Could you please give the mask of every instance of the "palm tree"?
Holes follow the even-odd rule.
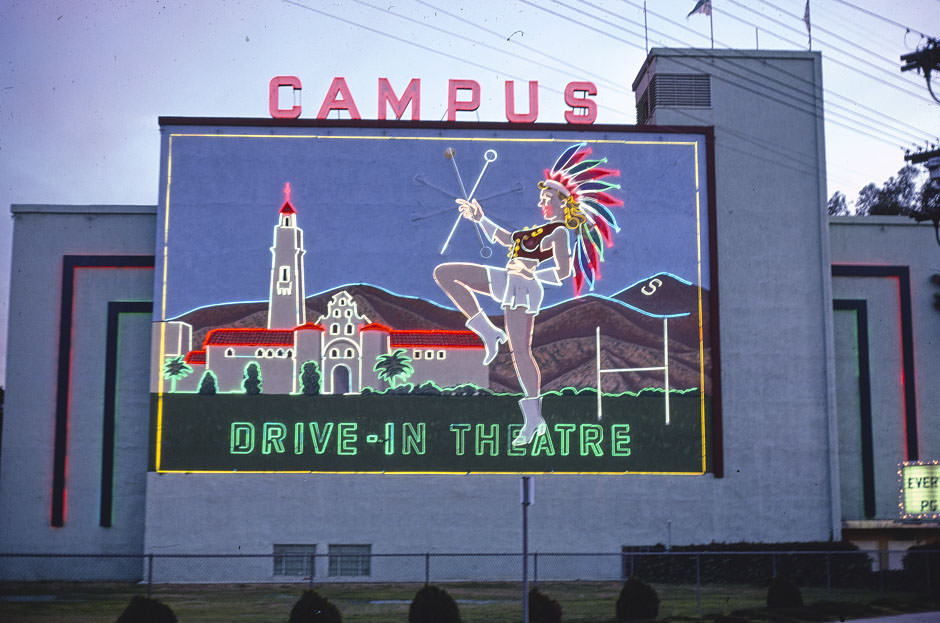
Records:
[[[394,352],[378,356],[373,369],[377,374],[379,380],[388,382],[392,389],[400,382],[402,382],[413,374],[413,369],[411,365],[411,359],[405,355],[405,349],[396,349]]]
[[[163,372],[164,378],[171,380],[171,393],[176,391],[176,385],[178,380],[184,378],[192,373],[192,369],[184,360],[183,356],[178,356],[174,358],[166,360]]]

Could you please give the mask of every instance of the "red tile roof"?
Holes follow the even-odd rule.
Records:
[[[185,357],[184,361],[189,364],[204,365],[206,364],[206,350],[195,350],[189,352]]]
[[[242,329],[238,328],[221,328],[209,331],[203,343],[203,347],[214,346],[294,346],[293,330]]]
[[[360,328],[360,332],[369,331],[383,331],[389,333],[393,331],[390,327],[383,325],[379,323],[371,323]]]
[[[476,334],[471,331],[424,330],[391,330],[390,335],[390,347],[420,348],[483,348],[483,343]]]

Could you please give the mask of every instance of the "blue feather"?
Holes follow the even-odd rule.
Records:
[[[556,161],[551,170],[552,173],[556,173],[565,167],[577,151],[586,145],[585,141],[570,146],[562,153]]]

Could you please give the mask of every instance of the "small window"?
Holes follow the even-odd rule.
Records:
[[[340,317],[340,310],[338,309],[334,309],[332,315],[335,317]]]
[[[258,349],[256,352],[256,356],[259,357],[263,357],[263,349]]]
[[[233,357],[235,353],[233,348],[228,348],[227,350],[226,348],[225,355],[227,357]]]
[[[416,360],[421,359],[421,351],[419,350],[413,350],[413,354],[412,358]]]
[[[283,358],[284,357],[284,353],[283,349],[278,349],[276,352],[276,356],[279,358]]]
[[[345,358],[352,358],[354,357],[354,353],[352,349],[346,349],[345,354]]]
[[[345,316],[348,318],[351,317],[351,310],[348,310],[348,308],[345,312]]]
[[[274,352],[273,349],[268,349],[266,353],[266,357],[271,358],[275,357],[274,356]]]
[[[433,359],[434,357],[434,352],[431,350],[427,350],[425,353],[425,358],[428,359]]]
[[[292,544],[273,544],[273,575],[280,576],[314,577],[316,545]]]
[[[352,335],[354,332],[354,326],[350,323],[345,325],[345,331],[347,335]]]
[[[342,305],[346,305],[347,303],[347,299],[344,297],[339,299],[339,304]],[[338,311],[337,314],[338,316]]]
[[[339,324],[335,323],[331,325],[331,334],[339,334],[340,330],[339,329]]]
[[[438,350],[437,353],[437,358],[440,359],[445,359],[446,357],[446,351],[444,350]]]
[[[329,576],[371,576],[370,564],[371,558],[371,545],[367,544],[361,545],[338,545],[330,544],[329,549]]]
[[[286,357],[288,358],[292,358],[293,356],[292,350],[288,349],[286,352]]]
[[[333,348],[335,349],[331,349],[330,353],[330,357],[335,359],[339,357],[339,353],[338,349]]]
[[[284,282],[289,281],[290,277],[290,266],[280,266],[280,274],[279,281]]]

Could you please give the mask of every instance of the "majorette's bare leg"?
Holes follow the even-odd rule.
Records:
[[[475,293],[490,294],[490,287],[485,266],[469,263],[444,263],[435,267],[433,275],[438,285],[464,315],[468,318],[480,312],[481,309]]]
[[[479,306],[475,293],[490,294],[491,289],[486,268],[480,265],[467,263],[446,263],[437,266],[434,271],[434,279],[442,289],[467,318],[466,326],[479,336],[484,346],[483,366],[489,365],[498,354],[500,344],[507,340],[505,333],[493,324]]]
[[[535,315],[528,313],[526,308],[519,307],[514,309],[504,308],[505,326],[516,372],[522,389],[526,397],[539,397],[541,388],[541,379],[540,370],[532,352],[532,338]]]

